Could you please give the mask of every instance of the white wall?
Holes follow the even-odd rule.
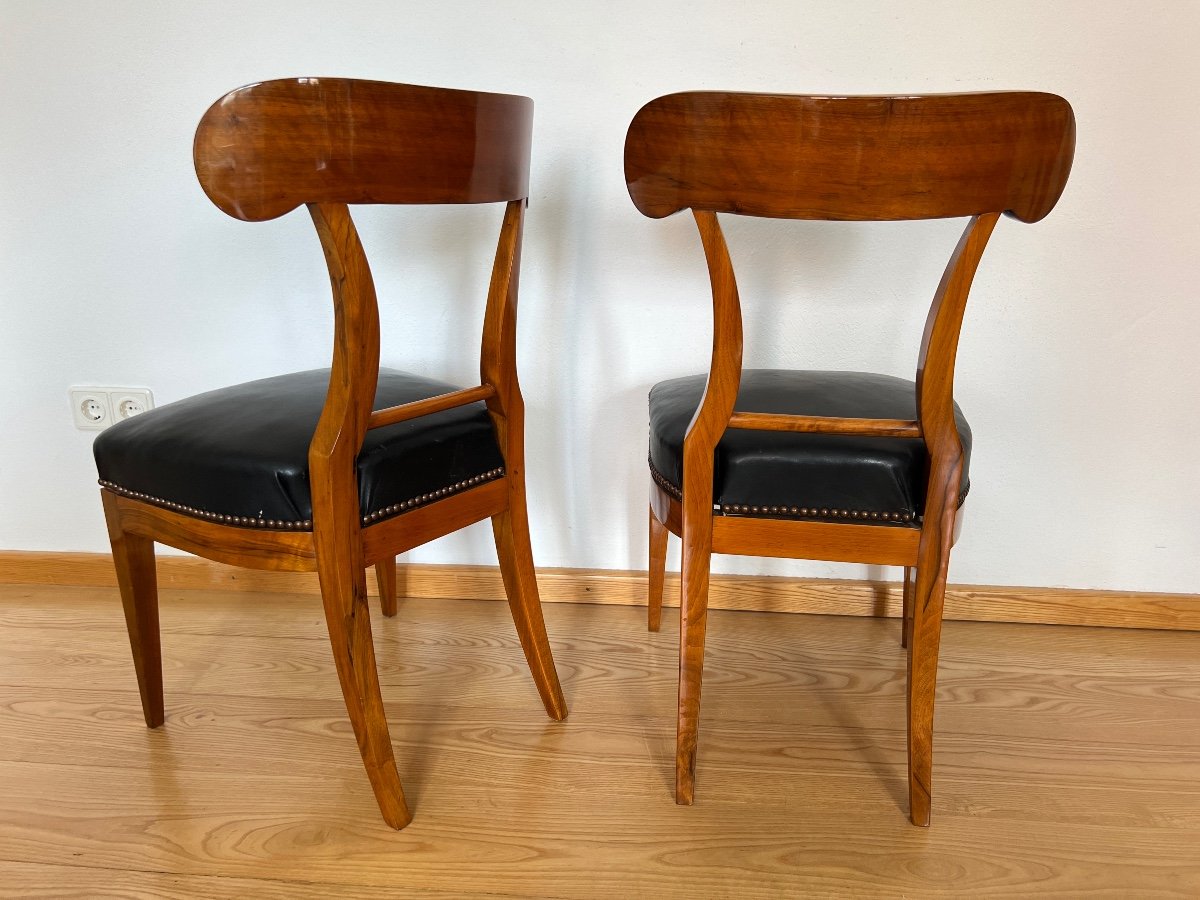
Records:
[[[954,581],[1200,592],[1200,481],[1197,477],[1200,305],[1196,301],[1198,188],[1195,44],[1200,8],[1195,2],[755,2],[311,2],[97,3],[0,1],[0,292],[0,548],[93,551],[107,549],[87,434],[72,429],[65,392],[70,383],[148,384],[161,404],[212,387],[328,362],[329,289],[312,227],[302,212],[259,226],[227,219],[203,198],[190,165],[192,130],[209,103],[238,84],[287,75],[340,75],[530,94],[536,102],[533,184],[522,279],[520,361],[529,414],[529,466],[535,554],[540,565],[641,569],[645,556],[645,395],[652,382],[705,367],[711,316],[700,244],[688,216],[653,222],[636,214],[623,188],[621,149],[629,117],[657,94],[695,88],[846,93],[1032,89],[1060,92],[1074,104],[1080,129],[1074,174],[1057,211],[1035,227],[1002,220],[976,281],[962,344],[956,391],[977,432],[972,498],[950,576]],[[911,377],[926,306],[962,223],[872,224],[777,223],[732,217],[727,223],[747,313],[747,365],[878,369]],[[479,318],[500,208],[362,210],[361,225],[383,302],[384,362],[471,382]],[[488,529],[479,526],[410,554],[418,561],[494,564]],[[722,557],[719,570],[859,577],[864,568]]]

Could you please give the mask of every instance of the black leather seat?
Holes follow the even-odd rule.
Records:
[[[921,439],[727,429],[716,449],[714,467],[715,514],[853,520],[919,527],[924,504],[927,452]],[[855,418],[916,419],[915,385],[910,380],[878,374],[830,371],[743,370],[736,407],[737,411]],[[655,482],[677,498],[681,498],[684,436],[702,397],[707,376],[703,374],[660,382],[650,392],[650,465]],[[965,456],[960,504],[967,494],[971,436],[970,427],[956,403],[955,414]]]
[[[312,511],[307,454],[329,385],[329,369],[272,377],[191,397],[114,425],[98,437],[93,446],[102,486],[197,517],[243,526],[311,530]],[[365,522],[376,521],[503,475],[504,463],[487,409],[479,402],[368,431],[357,463],[361,510]],[[379,409],[456,391],[457,386],[401,371],[380,369],[374,408]]]

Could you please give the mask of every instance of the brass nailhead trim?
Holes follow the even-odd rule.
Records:
[[[504,474],[503,466],[427,494],[383,508],[362,518],[363,525],[373,524],[397,514],[476,486],[482,483],[494,480]]]
[[[652,479],[657,485],[678,501],[682,502],[682,491],[665,478],[656,468],[651,460],[647,459],[651,473]]]
[[[293,521],[229,515],[217,513],[192,507],[140,492],[133,491],[111,482],[100,479],[99,485],[120,495],[215,523],[243,527],[265,528],[275,530],[312,531],[312,520]],[[505,470],[501,467],[406,501],[392,505],[363,517],[361,522],[365,525],[372,524],[401,512],[407,511],[504,475]]]
[[[750,515],[783,515],[812,518],[836,518],[858,520],[904,522],[922,521],[920,516],[915,516],[911,513],[888,512],[788,506],[754,506],[733,504],[719,505],[714,504],[714,512]],[[657,485],[678,501],[682,502],[682,491],[662,475],[655,466],[652,460],[647,458],[652,478]],[[957,504],[960,508],[965,501],[970,487],[969,485],[960,493]]]
[[[140,492],[130,490],[111,482],[100,479],[99,485],[117,494],[188,515],[217,523],[235,526],[267,528],[281,530],[308,531],[312,529],[312,520],[295,521],[267,519],[221,514],[192,507]]]

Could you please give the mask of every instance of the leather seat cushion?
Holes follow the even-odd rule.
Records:
[[[866,521],[870,523],[916,526],[923,512],[927,455],[922,439],[814,434],[727,429],[716,450],[714,464],[714,503],[722,514]],[[868,373],[827,371],[743,370],[736,407],[737,411],[841,417],[916,419],[915,384],[910,380]],[[650,464],[657,483],[677,498],[681,497],[684,435],[704,393],[706,374],[660,382],[650,392]],[[965,456],[961,501],[966,491],[972,432],[957,404],[954,412]]]
[[[311,529],[312,509],[307,458],[309,445],[324,404],[330,373],[326,368],[264,379],[195,396],[116,424],[96,438],[94,452],[101,483],[122,493],[209,519],[233,517],[233,524]],[[486,406],[480,402],[368,431],[357,465],[362,516],[396,514],[430,499],[433,493],[462,490],[503,474],[504,462]],[[374,407],[379,409],[454,391],[456,386],[409,373],[380,369]]]

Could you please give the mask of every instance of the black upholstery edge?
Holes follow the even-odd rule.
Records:
[[[312,531],[312,520],[292,521],[228,515],[198,509],[143,493],[130,490],[102,479],[98,482],[101,487],[119,495],[157,506],[195,518],[229,526],[288,531]],[[362,524],[366,526],[373,525],[402,513],[497,479],[504,475],[504,468],[497,468],[437,490],[387,507],[362,517]]]
[[[873,523],[919,527],[922,517],[909,513],[811,508],[792,506],[745,506],[732,504],[726,505],[714,504],[714,514],[756,517],[779,517],[841,521],[850,520],[869,524]],[[647,460],[653,482],[678,501],[682,502],[682,490],[671,482],[657,469],[649,456]],[[955,508],[962,508],[970,489],[969,483],[960,493]]]

